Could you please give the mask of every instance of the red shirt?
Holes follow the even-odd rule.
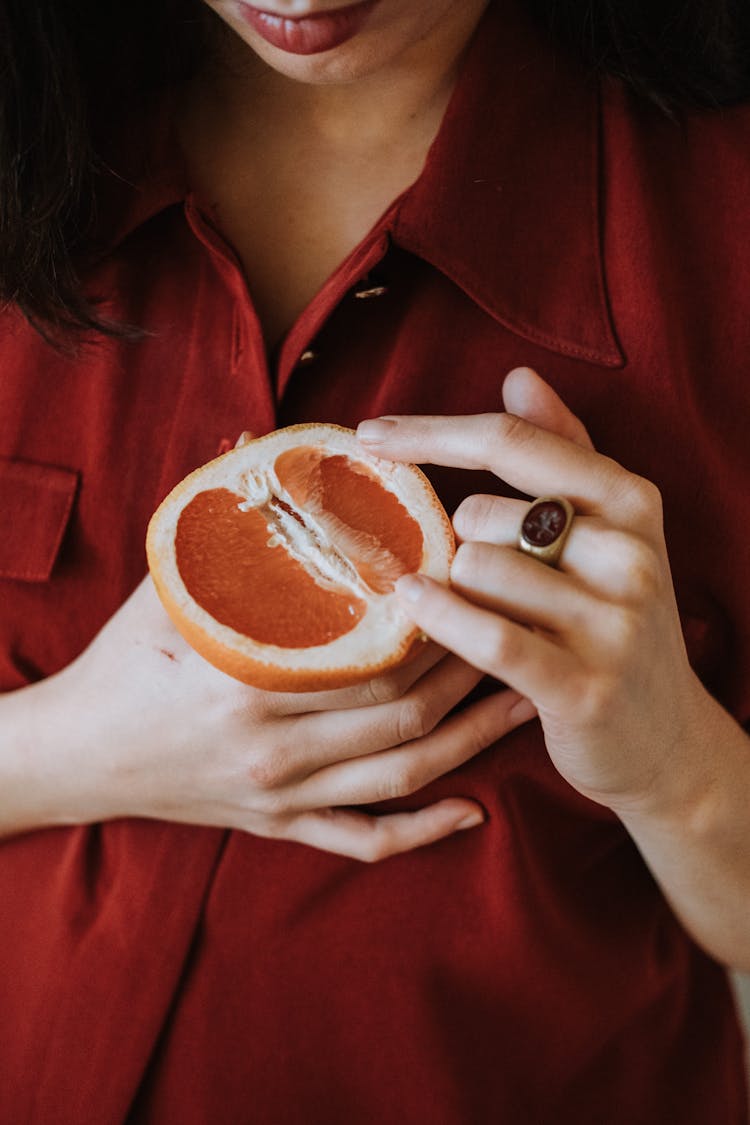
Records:
[[[599,449],[658,483],[664,495],[667,534],[691,658],[707,683],[743,722],[750,718],[748,357],[750,353],[750,112],[744,108],[670,122],[608,82],[600,89],[572,62],[505,18],[493,4],[481,25],[424,172],[328,281],[269,360],[238,262],[169,167],[151,166],[111,247],[89,281],[112,313],[147,330],[140,343],[98,341],[75,358],[54,352],[11,310],[0,318],[0,685],[8,691],[60,669],[79,653],[142,577],[147,518],[172,484],[245,428],[260,432],[293,421],[318,418],[350,425],[380,412],[472,412],[498,409],[502,375],[517,363],[536,366],[586,424]],[[745,1119],[741,1042],[723,972],[684,934],[617,818],[574,792],[548,762],[538,724],[530,724],[401,805],[415,808],[446,794],[472,795],[489,813],[486,826],[374,866],[246,834],[135,820],[30,833],[0,845],[0,1119],[3,1124],[188,1123],[511,1125],[740,1125]],[[431,473],[449,508],[469,492],[503,487],[478,475],[444,470]]]

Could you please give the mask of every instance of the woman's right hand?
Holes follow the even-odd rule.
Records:
[[[0,831],[64,823],[85,823],[127,816],[146,817],[239,829],[262,836],[284,838],[369,862],[424,845],[484,819],[480,806],[460,795],[411,812],[374,815],[351,808],[410,794],[459,765],[533,715],[533,708],[513,691],[503,690],[448,715],[481,678],[481,673],[431,644],[408,665],[354,688],[306,694],[280,694],[256,690],[227,677],[196,654],[174,629],[147,577],[78,659],[55,677],[0,699],[0,730],[6,713],[22,716],[28,775],[25,785],[15,785],[21,807],[0,817]]]

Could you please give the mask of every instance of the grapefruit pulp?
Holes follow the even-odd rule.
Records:
[[[398,576],[419,571],[446,583],[455,546],[450,521],[426,477],[416,466],[380,460],[363,449],[352,431],[328,423],[291,426],[255,439],[197,469],[176,486],[153,515],[147,533],[148,563],[157,591],[170,617],[187,641],[212,664],[245,683],[270,690],[305,691],[341,687],[363,681],[407,659],[420,644],[420,632],[402,611],[393,587]]]

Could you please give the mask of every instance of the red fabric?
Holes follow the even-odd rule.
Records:
[[[21,460],[0,460],[0,518],[2,529],[0,540],[0,577],[32,582],[45,582],[50,576],[72,507],[78,476],[73,471]]]
[[[600,449],[658,483],[691,659],[738,718],[750,718],[750,595],[747,590],[750,495],[746,368],[750,347],[750,112],[745,107],[674,124],[634,105],[615,83],[601,90],[490,6],[423,174],[324,286],[274,357],[266,358],[253,305],[234,257],[180,183],[153,171],[90,282],[111,312],[148,330],[140,343],[97,342],[77,359],[54,353],[10,310],[1,317],[0,456],[80,473],[80,488],[48,582],[0,581],[0,685],[7,691],[68,664],[144,574],[143,540],[149,514],[175,481],[239,433],[311,418],[349,424],[379,412],[471,412],[497,409],[502,374],[520,362],[538,367],[586,423]],[[740,1125],[745,1119],[741,1042],[723,972],[682,932],[616,817],[576,795],[551,768],[537,727],[530,725],[402,805],[412,808],[443,794],[471,794],[488,810],[485,827],[371,867],[285,843],[142,821],[29,834],[0,844],[0,1119],[4,1125],[97,1122],[293,1125],[382,1123],[558,1125]],[[63,521],[60,506],[40,511],[46,529],[27,541],[25,565],[37,574],[47,567]],[[503,486],[481,476],[443,470],[431,474],[450,509],[467,493]],[[358,301],[353,291],[377,283],[388,287],[382,297]]]

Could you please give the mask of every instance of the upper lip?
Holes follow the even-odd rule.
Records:
[[[320,9],[301,11],[277,11],[255,4],[248,5],[265,15],[281,19],[288,20],[297,21],[305,19],[309,19],[332,14],[346,8],[356,6],[364,0],[354,0],[354,3],[335,4],[337,5],[324,9]]]

